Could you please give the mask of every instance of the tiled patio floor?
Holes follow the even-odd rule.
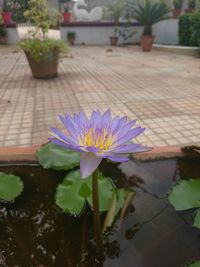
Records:
[[[74,113],[83,110],[88,113],[97,108],[104,110],[111,107],[114,114],[126,115],[131,118],[137,118],[139,124],[147,128],[145,134],[137,140],[151,146],[155,146],[200,144],[200,59],[160,52],[142,53],[138,47],[122,48],[115,48],[109,51],[110,47],[91,47],[84,46],[72,48],[69,57],[63,58],[60,65],[59,77],[53,80],[36,80],[32,78],[27,62],[22,52],[16,52],[14,48],[0,48],[0,146],[29,146],[46,142],[50,125],[58,125],[57,114]]]

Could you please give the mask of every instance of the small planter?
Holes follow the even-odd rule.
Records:
[[[115,36],[111,36],[110,38],[110,42],[111,46],[117,46],[118,40],[119,38]]]
[[[173,18],[178,19],[181,14],[182,10],[183,9],[174,9],[172,12]]]
[[[150,52],[152,48],[152,45],[154,40],[154,36],[150,35],[143,35],[141,38],[141,47],[144,52]]]
[[[68,37],[68,41],[71,46],[74,46],[75,44],[75,38],[71,37]]]
[[[6,45],[7,43],[7,37],[5,36],[0,36],[0,45]]]
[[[58,63],[58,55],[57,51],[51,51],[49,55],[46,59],[39,62],[36,61],[32,58],[30,53],[26,52],[25,53],[28,61],[34,78],[41,79],[49,79],[57,77]]]
[[[63,15],[63,22],[65,23],[69,23],[70,22],[71,14],[70,12],[64,12]]]
[[[2,17],[5,24],[8,24],[12,22],[12,13],[10,12],[2,12]]]

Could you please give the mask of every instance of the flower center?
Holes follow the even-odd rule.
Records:
[[[109,133],[107,129],[103,128],[91,128],[86,132],[84,133],[81,139],[81,143],[85,146],[92,146],[97,148],[100,150],[108,150],[111,146],[113,144],[114,140],[112,133]]]

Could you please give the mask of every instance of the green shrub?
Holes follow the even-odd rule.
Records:
[[[69,31],[67,34],[67,38],[70,39],[71,38],[75,38],[76,36],[76,32]]]
[[[192,15],[191,14],[190,21],[190,45],[193,46],[200,46],[200,13],[196,13]]]
[[[180,45],[189,46],[200,46],[200,13],[195,13],[191,14],[185,14],[179,18],[179,41]]]
[[[189,46],[190,44],[190,17],[189,19],[190,15],[191,14],[186,14],[182,16],[179,19],[179,43],[180,45]]]
[[[174,8],[177,9],[181,9],[183,5],[183,0],[175,0],[173,1],[174,5]]]
[[[188,8],[195,9],[196,7],[196,0],[188,0]]]
[[[5,37],[7,34],[6,30],[4,29],[6,28],[0,27],[0,37]]]
[[[31,57],[37,62],[48,60],[48,59],[51,54],[51,52],[55,52],[58,54],[62,52],[66,52],[67,50],[67,46],[64,42],[60,40],[46,39],[41,41],[40,39],[25,39],[20,42],[20,45],[23,50],[28,53],[30,53]]]

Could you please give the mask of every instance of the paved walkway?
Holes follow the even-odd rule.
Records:
[[[138,123],[147,128],[145,134],[136,141],[152,146],[169,146],[192,144],[200,145],[200,60],[191,57],[176,55],[160,52],[142,53],[138,47],[122,48],[115,48],[110,51],[110,47],[91,47],[84,46],[72,48],[68,57],[62,59],[59,70],[59,77],[52,80],[36,80],[32,78],[25,56],[15,48],[0,48],[0,146],[29,146],[46,142],[50,125],[59,125],[56,114],[73,113],[83,110],[88,114],[94,109],[103,109],[111,108],[114,114],[126,115],[138,119]]]

